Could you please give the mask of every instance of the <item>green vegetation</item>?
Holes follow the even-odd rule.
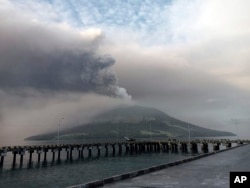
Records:
[[[166,137],[170,138],[175,137],[175,138],[188,137],[188,127],[190,127],[191,137],[205,137],[228,136],[234,136],[234,134],[229,132],[220,131],[203,128],[192,124],[188,124],[187,122],[181,121],[167,115],[161,111],[153,108],[149,108],[138,106],[122,106],[109,111],[108,111],[98,116],[90,123],[65,130],[62,130],[60,134],[60,139],[80,139],[97,138],[101,139],[110,138],[122,138],[125,136],[135,138],[148,138],[149,136],[154,138],[159,137]],[[27,140],[49,140],[57,138],[57,132],[47,134],[43,134],[29,137]]]

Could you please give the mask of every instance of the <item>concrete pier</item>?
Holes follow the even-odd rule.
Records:
[[[72,186],[70,188],[86,187],[90,187],[89,184],[95,184],[99,186],[92,186],[94,187],[117,188],[117,187],[122,188],[148,187],[161,188],[165,187],[192,188],[229,188],[229,175],[230,171],[250,171],[250,165],[249,161],[250,155],[250,146],[249,144],[242,147],[238,147],[233,149],[227,150],[223,150],[226,152],[214,152],[215,155],[207,154],[207,157],[202,158],[170,167],[165,169],[156,171],[140,176],[139,177],[140,173],[146,171],[144,170],[138,171],[103,179],[103,180],[94,181],[87,184]],[[119,179],[127,179],[122,181],[115,181]]]
[[[66,153],[66,160],[71,161],[84,158],[84,148],[88,158],[95,157],[100,157],[103,152],[107,158],[109,155],[116,156],[114,155],[129,154],[137,154],[147,152],[176,152],[198,152],[198,145],[201,146],[201,150],[205,153],[209,152],[209,148],[214,151],[218,151],[223,144],[227,148],[231,148],[233,143],[239,145],[243,145],[241,144],[250,142],[247,140],[238,140],[234,141],[226,140],[194,140],[190,142],[185,141],[171,140],[170,139],[165,141],[136,141],[118,142],[102,143],[80,144],[74,144],[52,145],[30,146],[25,146],[3,147],[0,148],[0,168],[3,168],[4,164],[4,160],[7,155],[13,155],[12,166],[15,167],[17,162],[17,156],[20,155],[20,162],[19,160],[20,167],[23,163],[24,157],[28,152],[28,163],[32,165],[33,157],[33,153],[37,153],[37,160],[36,162],[40,163],[41,161],[45,164],[48,161],[53,161],[57,160],[59,163],[64,155],[61,156],[61,153]],[[74,151],[76,154],[78,151],[78,157],[73,156]],[[213,147],[209,147],[210,144]],[[55,157],[57,152],[57,158]],[[104,150],[104,152],[101,151]]]

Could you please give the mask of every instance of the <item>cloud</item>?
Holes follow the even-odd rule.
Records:
[[[13,93],[11,92],[0,91],[1,101],[1,105],[0,112],[1,116],[0,120],[1,124],[1,142],[8,140],[6,139],[20,140],[31,135],[39,134],[53,131],[57,131],[59,119],[64,118],[61,123],[61,128],[66,129],[75,126],[82,125],[89,122],[94,117],[105,110],[111,109],[118,105],[126,103],[130,105],[131,101],[125,101],[118,98],[112,98],[105,96],[92,93],[85,94],[74,92],[61,92],[51,93],[51,91],[41,92],[31,89],[28,92],[26,88],[25,90],[20,90]]]
[[[223,46],[217,46],[217,41],[193,43],[186,43],[181,45],[163,46],[157,46],[146,47],[132,41],[127,38],[127,43],[119,42],[121,40],[115,40],[113,35],[113,44],[108,43],[101,49],[105,52],[107,49],[119,63],[115,65],[115,69],[119,77],[120,84],[126,88],[136,101],[142,104],[156,107],[177,118],[209,128],[221,130],[228,130],[236,133],[234,124],[231,120],[232,117],[243,120],[239,128],[240,136],[249,136],[249,129],[248,125],[249,121],[250,105],[249,101],[250,99],[249,86],[246,82],[244,86],[234,82],[236,78],[241,79],[242,73],[232,70],[236,77],[231,77],[231,75],[223,74],[219,71],[227,71],[232,67],[228,62],[228,49]],[[221,52],[219,57],[214,55],[217,49]],[[248,56],[243,56],[239,58],[246,61]],[[237,49],[233,55],[239,56]],[[243,68],[238,65],[239,71]],[[206,49],[214,49],[209,51]]]
[[[32,134],[37,134],[48,131],[54,131],[57,124],[58,118],[64,117],[64,128],[81,124],[88,122],[91,118],[102,110],[111,108],[122,103],[129,103],[131,96],[127,94],[126,89],[119,86],[116,74],[112,68],[115,63],[115,59],[109,54],[101,54],[98,49],[102,42],[104,36],[101,30],[96,28],[76,29],[65,23],[49,23],[43,22],[37,19],[30,14],[22,14],[20,10],[7,1],[3,1],[0,10],[0,88],[0,137],[11,138],[23,138]]]
[[[11,49],[16,49],[9,58],[16,58],[23,62],[23,52],[27,52],[34,47],[34,41],[41,46],[35,45],[35,49],[44,49],[38,53],[32,51],[30,59],[47,57],[48,61],[41,59],[51,70],[47,72],[45,67],[38,66],[39,72],[47,75],[50,84],[37,88],[37,81],[45,84],[40,75],[36,75],[37,79],[28,84],[24,85],[24,75],[32,75],[33,73],[18,75],[23,84],[16,84],[29,87],[24,90],[38,90],[40,96],[49,90],[51,94],[58,91],[78,93],[93,92],[108,95],[126,95],[126,91],[119,86],[125,87],[136,102],[156,107],[175,117],[206,127],[235,132],[235,126],[231,119],[239,119],[242,127],[241,136],[249,136],[250,88],[249,84],[250,78],[249,59],[250,29],[249,0],[243,0],[197,0],[185,1],[181,0],[165,1],[105,1],[96,3],[96,1],[44,1],[36,2],[16,0],[14,1],[3,1],[6,5],[0,7],[7,12],[12,8],[12,16],[24,12],[16,24],[9,15],[2,20],[11,20],[11,25],[2,24],[7,28],[14,25],[21,25],[28,26],[36,32],[28,32],[32,40],[24,40],[26,35],[19,36],[20,46],[12,44]],[[84,69],[79,68],[83,56],[95,65],[88,66]],[[20,66],[15,68],[1,67],[0,70],[7,70],[12,72],[29,71]],[[28,33],[21,30],[28,27],[13,27],[16,29],[8,30],[7,34],[16,33]],[[93,73],[90,86],[85,84],[90,77],[89,71]],[[10,88],[7,90],[3,83],[1,87],[8,93],[13,92]],[[6,50],[1,56],[5,57],[11,50]],[[51,65],[58,65],[59,61],[64,62],[55,69]],[[27,94],[18,90],[18,96]],[[69,66],[68,64],[72,59],[76,63]],[[104,56],[99,54],[111,54],[112,56]],[[8,76],[6,71],[2,71],[4,76]],[[115,74],[119,76],[119,85]],[[56,63],[51,64],[53,57]],[[45,36],[48,40],[38,36]],[[12,83],[9,76],[8,82]],[[84,27],[84,33],[80,32]],[[31,17],[33,22],[28,21]],[[83,71],[85,75],[81,77]],[[7,49],[6,45],[3,49]]]
[[[117,79],[115,74],[111,68],[116,61],[109,55],[102,55],[98,54],[97,50],[102,36],[101,32],[95,29],[79,32],[66,25],[46,24],[36,21],[28,21],[15,17],[10,13],[5,13],[0,15],[1,24],[0,39],[1,44],[0,49],[1,60],[0,67],[0,88],[5,89],[28,87],[39,89],[60,90],[90,92],[94,92],[116,97],[129,97],[123,88],[122,91],[123,95],[120,95]]]

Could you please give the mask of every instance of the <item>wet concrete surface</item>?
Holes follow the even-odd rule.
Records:
[[[169,168],[137,177],[135,178],[118,182],[112,184],[108,184],[103,187],[108,188],[229,188],[229,175],[230,171],[250,171],[250,144],[230,150],[213,155],[200,159]]]

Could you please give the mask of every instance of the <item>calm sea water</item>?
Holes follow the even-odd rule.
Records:
[[[112,151],[110,147],[108,158],[104,156],[105,150],[102,149],[101,157],[97,158],[97,151],[93,149],[93,158],[88,158],[87,150],[85,150],[84,159],[78,159],[78,154],[76,150],[74,150],[73,155],[74,160],[70,162],[66,160],[66,151],[62,152],[60,163],[50,161],[52,157],[49,151],[47,157],[48,161],[47,163],[41,162],[37,164],[37,154],[33,153],[33,159],[32,166],[28,166],[28,154],[25,155],[23,165],[19,165],[19,155],[17,158],[17,163],[13,169],[12,166],[12,154],[8,153],[5,159],[3,168],[0,171],[0,187],[3,188],[19,187],[30,188],[46,187],[48,188],[65,187],[77,184],[80,184],[99,179],[136,170],[142,169],[156,165],[167,163],[186,158],[201,153],[200,149],[197,154],[190,153],[178,153],[166,152],[152,153],[130,154],[125,154],[125,152],[121,155],[112,156]],[[27,143],[25,144],[21,144],[19,145],[47,144],[50,142],[39,142]],[[76,140],[71,142],[77,142]],[[209,151],[212,151],[211,147]],[[43,159],[43,154],[41,160]]]

